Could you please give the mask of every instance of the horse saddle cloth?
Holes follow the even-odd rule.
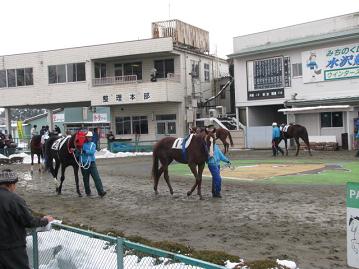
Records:
[[[187,139],[183,138],[177,138],[174,142],[172,146],[173,149],[181,149],[182,151],[183,147],[183,143],[185,143],[184,148],[188,148],[188,146],[189,146],[194,135],[195,134],[190,134],[188,138]]]
[[[287,132],[290,125],[286,125],[282,127],[281,130],[281,131],[286,133]]]
[[[71,136],[67,136],[67,137],[60,138],[54,141],[53,145],[52,143],[51,149],[56,150],[56,151],[60,150],[67,141],[69,139],[70,139]]]

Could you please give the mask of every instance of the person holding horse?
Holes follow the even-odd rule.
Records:
[[[230,162],[228,158],[224,155],[217,144],[214,144],[214,150],[213,154],[210,150],[209,155],[209,157],[207,161],[207,164],[212,176],[212,196],[215,198],[222,198],[221,195],[221,185],[222,179],[220,175],[220,161],[222,161],[228,164],[230,164]]]
[[[278,151],[282,153],[282,155],[284,155],[284,151],[280,148],[279,144],[281,139],[281,133],[279,128],[276,122],[273,122],[272,125],[272,147],[273,155],[274,157],[278,155]]]
[[[104,191],[101,179],[99,175],[95,161],[95,157],[96,147],[95,143],[92,142],[93,134],[91,131],[88,131],[86,135],[86,142],[83,144],[82,151],[80,158],[82,166],[81,169],[83,175],[83,179],[85,190],[87,196],[91,196],[91,191],[89,183],[89,178],[91,174],[94,181],[98,194],[101,198],[106,195],[106,191]]]

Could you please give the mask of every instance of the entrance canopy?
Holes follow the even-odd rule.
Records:
[[[309,113],[326,112],[345,111],[353,111],[353,107],[349,105],[333,105],[329,106],[319,106],[305,107],[287,108],[283,109],[279,109],[278,112],[282,112],[285,114],[298,114],[303,113],[301,114]]]

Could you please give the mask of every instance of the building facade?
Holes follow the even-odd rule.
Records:
[[[234,38],[234,52],[230,55],[234,64],[234,75],[236,83],[236,106],[240,121],[245,123],[247,127],[260,126],[270,126],[273,121],[281,123],[293,122],[304,125],[308,130],[310,136],[335,136],[338,144],[352,149],[354,135],[358,126],[357,122],[359,106],[359,13],[354,13],[296,25]]]
[[[212,96],[215,91],[213,85],[215,80],[228,74],[228,63],[224,60],[208,54],[209,48],[208,32],[176,20],[161,22],[152,24],[153,38],[149,39],[90,46],[4,56],[0,56],[0,107],[5,107],[8,116],[11,107],[39,107],[49,109],[50,119],[52,109],[70,107],[98,107],[108,106],[110,110],[110,127],[118,138],[131,138],[138,132],[141,140],[155,140],[167,135],[183,135],[187,129],[205,110],[198,108],[197,104]]]

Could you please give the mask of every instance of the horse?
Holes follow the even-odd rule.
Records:
[[[309,155],[312,156],[312,155],[309,142],[308,133],[305,127],[301,125],[297,124],[290,124],[286,126],[281,125],[281,133],[280,142],[279,140],[278,145],[283,139],[285,143],[286,154],[288,157],[287,140],[287,139],[294,138],[297,146],[296,156],[298,156],[300,144],[299,141],[299,137],[303,140],[307,147],[309,152]]]
[[[351,239],[351,246],[354,252],[357,254],[359,253],[359,238],[357,238],[357,234],[359,231],[358,227],[359,225],[359,217],[355,217],[351,216],[349,220],[349,224],[350,230],[353,234],[353,239]]]
[[[82,147],[85,142],[86,138],[85,137],[86,133],[80,131],[70,136],[60,138],[57,136],[52,136],[46,141],[45,152],[47,159],[46,166],[50,171],[54,179],[56,186],[56,192],[60,195],[62,190],[62,186],[65,179],[65,171],[68,166],[72,166],[74,171],[76,187],[77,194],[82,197],[79,187],[79,183],[78,170],[81,165],[77,159],[75,155],[75,150],[82,151]],[[60,185],[57,180],[57,175],[61,163],[61,172]],[[56,150],[52,147],[56,140],[58,144],[59,142],[59,146]],[[55,160],[55,169],[53,166],[53,160]]]
[[[234,146],[230,131],[224,128],[220,127],[215,129],[215,140],[220,139],[224,146],[224,154],[227,154],[229,150],[229,145]],[[191,127],[190,129],[190,133],[196,133],[198,134],[205,131],[205,129],[198,127]],[[229,138],[230,144],[227,142],[227,137]]]
[[[154,145],[153,152],[153,157],[152,176],[154,180],[154,188],[155,194],[158,194],[158,185],[159,179],[163,173],[171,195],[173,195],[173,190],[171,186],[168,171],[169,164],[174,160],[180,163],[187,164],[189,167],[195,178],[195,182],[191,190],[187,192],[187,196],[190,196],[197,187],[197,193],[202,201],[203,197],[201,191],[202,175],[205,165],[205,163],[209,155],[213,155],[215,139],[214,131],[206,131],[206,133],[196,134],[192,134],[192,140],[184,153],[181,149],[176,149],[172,147],[177,138],[173,137],[166,137],[160,140]],[[159,169],[159,160],[162,166]]]
[[[41,172],[41,159],[43,159],[43,145],[41,142],[41,135],[34,135],[31,139],[30,143],[31,161],[31,173],[33,173],[34,157],[35,153],[37,156],[39,169],[38,167],[39,172]]]

